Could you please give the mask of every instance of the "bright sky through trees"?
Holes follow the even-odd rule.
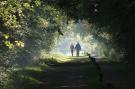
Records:
[[[80,44],[82,49],[81,52],[82,55],[87,52],[93,54],[91,55],[100,57],[104,56],[103,53],[103,48],[105,48],[101,46],[105,46],[100,44],[99,43],[95,38],[94,40],[93,36],[92,32],[91,32],[93,28],[92,28],[91,24],[90,24],[86,21],[84,20],[80,21],[79,19],[78,23],[74,23],[72,20],[71,23],[65,26],[66,30],[65,34],[67,35],[65,35],[60,37],[57,42],[53,50],[51,51],[55,53],[57,53],[55,52],[61,53],[65,55],[71,55],[70,50],[70,44],[73,43],[74,45],[74,47],[77,43],[78,41]],[[76,52],[73,53],[76,54]]]

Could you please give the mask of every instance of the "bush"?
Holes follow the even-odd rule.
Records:
[[[12,85],[13,81],[11,77],[10,78],[11,70],[9,69],[7,70],[1,67],[0,70],[0,89],[16,89],[13,87],[13,83]]]

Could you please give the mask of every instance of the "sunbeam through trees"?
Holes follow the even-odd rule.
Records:
[[[116,0],[1,0],[0,3],[0,89],[61,89],[65,88],[74,89],[90,89],[88,88],[97,89],[105,88],[106,84],[110,84],[119,89],[134,89],[133,83],[135,78],[133,75],[135,67],[133,64],[135,64],[134,56],[135,44],[134,40],[135,38],[135,10],[134,12],[135,5],[135,1],[129,0],[122,0],[124,1]],[[95,58],[95,59],[101,68],[101,72],[103,72],[104,78],[101,83],[98,79],[97,69],[94,66],[89,59],[88,54],[90,54],[91,58]],[[76,46],[77,43],[79,43],[81,47],[79,51],[80,55],[77,52],[77,48],[74,46],[71,53],[70,45]],[[64,85],[60,85],[64,83],[61,83],[59,83],[65,81]],[[69,81],[73,80],[73,84]],[[131,85],[131,86],[127,83],[128,81]],[[131,76],[130,78],[127,76]],[[120,85],[124,85],[124,87]],[[74,54],[73,56],[72,51]]]

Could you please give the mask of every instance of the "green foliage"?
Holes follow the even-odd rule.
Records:
[[[118,51],[117,53],[122,52],[120,51],[127,53],[127,60],[132,62],[135,57],[134,55],[134,51],[135,45],[134,47],[135,30],[134,32],[135,27],[134,22],[135,24],[135,12],[134,14],[135,1],[126,0],[122,1],[114,0],[113,1],[109,0],[71,0],[73,1],[67,0],[59,0],[53,1],[56,3],[50,3],[48,4],[46,0],[45,1],[35,0],[1,0],[0,3],[0,66],[9,67],[10,67],[9,64],[13,65],[17,58],[21,60],[19,64],[25,64],[24,60],[39,59],[37,58],[40,54],[42,49],[43,50],[47,51],[46,52],[50,51],[55,41],[54,41],[56,37],[60,34],[62,34],[61,29],[63,29],[63,26],[64,20],[69,19],[74,19],[78,20],[78,18],[83,19],[87,19],[88,21],[96,23],[95,26],[99,27],[98,28],[94,28],[93,37],[99,40],[99,42],[103,42],[108,45],[108,41],[113,44],[110,46],[114,48]],[[9,76],[6,72],[2,71],[0,75],[0,88],[5,89],[13,89],[10,86],[9,82],[10,80]],[[24,79],[25,80],[29,82],[34,81],[32,85],[38,82],[37,80],[31,77],[23,77]],[[47,63],[53,62],[54,63],[57,61],[48,59]],[[66,13],[67,17],[63,15],[66,15],[63,13]],[[107,49],[106,54],[109,53]],[[109,40],[107,39],[111,36]],[[45,60],[41,60],[41,62],[43,61]],[[113,55],[110,56],[114,57]],[[25,83],[25,81],[22,82]],[[60,11],[62,10],[63,12]]]
[[[0,23],[1,21],[0,28],[0,66],[7,67],[5,68],[12,67],[14,64],[19,63],[23,65],[28,63],[26,62],[29,61],[35,57],[38,59],[38,54],[40,54],[40,51],[43,50],[50,51],[51,47],[52,46],[54,42],[54,38],[58,36],[60,34],[58,34],[60,27],[62,24],[61,23],[65,17],[62,14],[58,9],[48,5],[41,5],[41,1],[39,0],[34,0],[36,1],[30,0],[24,0],[20,1],[16,0],[8,0],[4,1],[0,1]],[[24,70],[23,69],[19,77],[18,73],[17,73],[14,81],[17,81],[18,83],[13,82],[11,78],[10,77],[10,73],[2,71],[0,71],[0,89],[16,89],[12,87],[14,86],[13,85],[17,88],[17,84],[20,84],[22,86],[23,82],[25,88],[29,86],[30,86],[29,89],[30,89],[31,85],[33,86],[38,83],[40,83],[40,81],[29,75],[31,74],[24,72]],[[47,63],[51,63],[53,62],[48,60],[50,59],[46,60],[43,60],[47,62],[40,61],[41,64],[36,64],[40,67],[27,67],[26,70],[30,70],[35,71],[34,74],[38,72],[39,72],[45,68]],[[41,76],[39,73],[37,76]],[[28,76],[25,75],[28,74]],[[14,83],[16,83],[15,84],[11,84]],[[53,63],[55,62],[54,60]],[[18,80],[21,79],[23,80]]]
[[[5,1],[0,1],[1,2],[0,5],[0,20],[1,24],[0,27],[0,31],[1,45],[4,45],[10,48],[10,49],[14,47],[14,45],[16,45],[14,41],[19,40],[21,40],[17,38],[17,37],[19,37],[21,33],[22,32],[18,33],[19,29],[20,31],[21,26],[19,22],[19,19],[23,16],[22,9],[22,8],[18,0],[9,0]],[[16,38],[14,38],[15,35],[16,37]]]
[[[53,7],[48,5],[41,5],[41,1],[39,0],[32,1],[30,0],[21,1],[15,0],[8,0],[6,1],[1,1],[0,8],[0,20],[2,24],[0,26],[1,28],[0,33],[1,39],[3,43],[0,43],[10,48],[13,48],[16,42],[17,41],[21,40],[23,42],[24,39],[19,39],[25,37],[25,32],[28,31],[28,32],[33,30],[32,29],[36,27],[36,29],[41,29],[39,30],[47,29],[47,30],[51,29],[53,31],[57,31],[58,28],[59,30],[59,25],[61,25],[61,21],[63,20],[63,17],[59,11]],[[26,28],[28,28],[33,28],[30,30]],[[17,46],[20,46],[18,43],[17,44]],[[45,34],[43,33],[42,33],[40,34]]]
[[[13,81],[11,77],[10,78],[11,70],[12,69],[9,69],[5,71],[5,69],[1,67],[0,68],[0,89],[15,89],[12,83],[13,83]]]
[[[16,54],[18,57],[18,59],[20,55],[22,58],[21,60],[26,59],[26,60],[30,58],[29,56],[35,55],[35,53],[39,54],[41,49],[45,49],[46,51],[50,51],[52,46],[54,42],[54,38],[57,37],[58,34],[59,36],[58,31],[61,35],[60,27],[62,24],[64,18],[65,18],[60,11],[56,8],[50,5],[43,5],[42,1],[38,0],[24,0],[20,1],[16,0],[6,0],[8,1],[3,0],[5,1],[0,1],[0,23],[1,21],[0,28],[0,44],[1,52],[5,53],[5,51],[8,52],[10,52],[10,50],[14,50]],[[23,58],[22,53],[23,55],[27,54],[28,56],[27,58]],[[3,60],[4,61],[3,57],[1,60],[1,61]],[[14,55],[10,55],[8,56],[12,56]],[[6,60],[10,60],[10,58]],[[11,54],[14,53],[13,51]]]
[[[134,53],[135,45],[133,41],[135,37],[135,30],[134,32],[135,27],[134,22],[135,24],[135,13],[134,9],[135,5],[135,1],[127,0],[119,1],[121,0],[112,0],[114,1],[108,0],[71,0],[73,1],[65,0],[58,0],[57,3],[58,1],[57,5],[66,12],[69,17],[77,20],[80,19],[84,19],[88,20],[93,23],[100,28],[106,28],[104,29],[100,29],[99,32],[104,32],[112,35],[112,38],[111,43],[114,48],[116,48],[116,50],[120,52],[123,51],[126,53],[126,57],[125,59],[132,63],[133,63],[134,60],[131,60],[135,57],[133,53]],[[97,37],[97,34],[94,34],[95,37]],[[66,5],[65,3],[66,1]]]

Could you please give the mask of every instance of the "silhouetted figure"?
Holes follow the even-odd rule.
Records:
[[[73,42],[70,46],[71,54],[73,57],[74,47]]]
[[[81,48],[80,44],[78,42],[75,47],[76,51],[76,56],[80,56],[79,55]]]

